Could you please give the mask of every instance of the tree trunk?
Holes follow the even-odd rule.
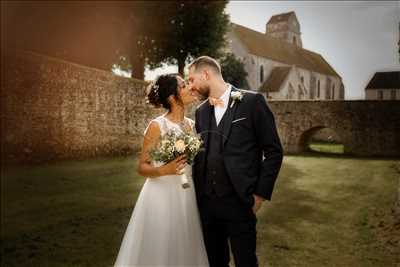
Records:
[[[178,59],[178,71],[181,76],[182,74],[182,77],[184,77],[184,73],[185,61],[184,59]]]
[[[136,53],[133,53],[132,57],[131,55],[131,63],[132,67],[131,78],[135,78],[140,80],[144,80],[144,73],[145,69],[144,64],[144,59],[140,57],[141,56]]]

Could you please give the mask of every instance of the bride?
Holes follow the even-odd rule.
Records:
[[[186,163],[184,155],[166,164],[151,161],[149,154],[150,149],[158,142],[160,137],[170,130],[183,131],[194,131],[194,121],[184,116],[185,106],[195,101],[195,98],[186,86],[184,80],[177,74],[160,75],[149,87],[148,96],[149,102],[157,107],[162,106],[168,111],[164,114],[153,119],[146,128],[138,169],[138,173],[147,178],[140,193],[123,238],[121,246],[114,266],[124,267],[133,266],[209,266],[203,239],[199,215],[191,173],[191,167]],[[185,189],[181,185],[180,175],[184,171],[189,181],[190,187]]]

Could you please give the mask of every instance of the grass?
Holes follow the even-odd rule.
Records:
[[[318,142],[314,141],[308,145],[309,149],[312,151],[324,153],[341,154],[345,153],[344,152],[344,145],[342,144],[333,143],[325,142]]]
[[[2,172],[2,253],[5,266],[111,266],[116,253],[127,222],[144,179],[135,174],[135,159],[120,157],[81,161],[73,161],[34,167],[20,167]]]
[[[259,215],[259,232],[258,252],[263,266],[267,261],[272,266],[396,266],[400,263],[398,255],[391,253],[384,247],[378,244],[378,238],[373,227],[379,219],[375,215],[383,211],[389,212],[395,201],[398,183],[398,175],[394,168],[395,160],[364,159],[331,157],[324,158],[314,157],[290,156],[285,158],[283,168],[276,186],[272,201],[262,208]]]
[[[18,166],[2,170],[1,183],[1,242],[2,266],[63,266],[113,266],[120,244],[144,178],[136,175],[136,159],[132,157],[116,157],[64,162],[35,166]],[[286,156],[275,189],[272,202],[267,202],[258,213],[258,243],[257,252],[261,266],[336,266],[395,266],[399,261],[398,254],[389,251],[378,241],[379,237],[374,229],[378,211],[390,210],[396,197],[398,175],[393,167],[397,161],[393,159],[366,159],[331,157],[301,156]]]

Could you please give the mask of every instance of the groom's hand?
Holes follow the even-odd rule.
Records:
[[[265,201],[265,199],[263,197],[253,194],[254,200],[253,211],[255,215],[257,212],[261,207],[263,201]]]

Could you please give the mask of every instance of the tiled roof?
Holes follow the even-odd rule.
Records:
[[[336,72],[325,60],[321,55],[310,51],[276,38],[270,37],[260,32],[255,31],[240,25],[232,23],[232,31],[248,50],[249,53],[255,55],[290,65],[295,65],[299,67],[320,73],[340,77]]]
[[[283,83],[290,72],[291,68],[292,67],[274,67],[271,72],[271,73],[268,78],[261,86],[259,90],[259,91],[264,92],[278,92],[281,87],[282,83]]]
[[[373,77],[368,84],[366,88],[367,89],[399,89],[400,87],[400,71],[393,71],[391,72],[376,72]]]

